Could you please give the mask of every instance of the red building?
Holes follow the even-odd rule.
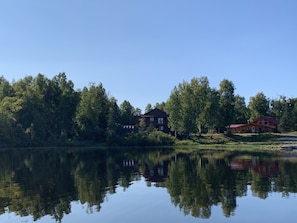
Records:
[[[253,121],[247,124],[232,124],[226,128],[230,128],[230,131],[233,133],[252,133],[271,132],[278,132],[278,128],[279,122],[273,118],[271,117],[265,116],[261,116],[259,117]]]

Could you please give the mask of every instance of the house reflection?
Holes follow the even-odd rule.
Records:
[[[123,167],[133,167],[134,171],[134,174],[141,175],[146,179],[146,181],[154,183],[160,183],[165,181],[168,177],[168,166],[170,162],[170,160],[164,160],[160,161],[155,165],[153,165],[153,166],[146,163],[142,164],[142,167],[140,167],[140,165],[138,161],[134,160],[123,160]]]
[[[142,174],[148,182],[160,183],[165,181],[168,177],[168,166],[170,161],[168,160],[164,160],[166,161],[161,161],[156,165],[152,167],[149,167],[146,163],[144,171]]]
[[[259,160],[258,158],[254,158],[252,159],[233,159],[229,164],[232,170],[250,170],[255,172],[259,174],[259,176],[264,177],[270,177],[277,176],[280,172],[279,166],[277,161],[267,161]]]
[[[139,161],[131,159],[131,160],[122,160],[122,166],[125,167],[133,168],[135,174],[142,176],[149,182],[156,183],[160,183],[165,182],[169,175],[168,168],[171,162],[176,162],[176,158],[177,159],[182,157],[175,156],[174,158],[161,160],[154,164],[150,164],[145,162],[140,164]],[[265,178],[266,177],[274,177],[280,174],[280,170],[279,165],[277,161],[262,160],[256,157],[249,159],[233,158],[228,164],[231,170],[245,170],[252,171],[256,173],[261,177]]]

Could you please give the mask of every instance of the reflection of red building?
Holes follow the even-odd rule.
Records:
[[[277,162],[269,161],[261,161],[257,159],[248,160],[246,159],[233,159],[229,164],[232,170],[251,170],[257,173],[262,177],[267,177],[274,176],[278,175],[280,171],[279,170],[278,164]]]

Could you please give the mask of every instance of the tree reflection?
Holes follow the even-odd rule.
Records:
[[[191,214],[196,217],[205,218],[209,218],[211,214],[211,205],[217,205],[221,201],[225,215],[228,216],[233,212],[236,206],[236,194],[232,188],[235,185],[232,173],[228,168],[224,160],[211,160],[201,157],[192,158],[186,157],[182,157],[170,165],[169,170],[169,177],[166,182],[166,186],[170,195],[171,195],[173,204],[184,210],[185,214]]]
[[[246,196],[248,188],[250,184],[253,195],[263,199],[267,198],[268,194],[275,191],[285,193],[287,196],[289,192],[296,192],[296,181],[297,171],[296,173],[297,164],[282,159],[278,157],[272,157],[271,154],[229,154],[220,158],[214,158],[215,156],[220,157],[218,154],[208,153],[188,156],[180,155],[175,162],[171,162],[168,169],[168,179],[165,184],[172,199],[173,204],[183,210],[186,215],[190,214],[195,217],[204,218],[209,218],[211,214],[211,207],[220,205],[225,216],[228,217],[235,214],[236,205],[236,198]]]
[[[270,192],[281,192],[285,196],[297,192],[297,162],[266,154],[207,152],[201,152],[182,154],[170,149],[156,149],[148,150],[139,148],[135,150],[114,149],[104,150],[73,149],[45,150],[6,150],[1,152],[0,161],[0,214],[4,214],[8,210],[22,216],[32,216],[35,221],[48,214],[58,222],[62,222],[63,217],[71,212],[71,202],[78,201],[88,206],[87,212],[99,211],[107,195],[116,193],[119,186],[126,190],[134,181],[139,180],[144,176],[148,186],[157,186],[166,187],[171,197],[172,204],[181,209],[185,214],[200,218],[210,218],[212,206],[221,206],[223,214],[227,217],[235,214],[237,197],[246,196],[249,184],[254,196],[265,200]]]

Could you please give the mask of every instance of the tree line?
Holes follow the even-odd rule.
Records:
[[[190,82],[184,81],[173,88],[169,98],[163,106],[169,115],[169,122],[172,130],[181,135],[188,136],[192,133],[212,132],[216,131],[220,132],[233,123],[247,123],[255,119],[260,116],[269,116],[274,118],[279,121],[279,130],[285,132],[297,130],[297,103],[297,98],[288,98],[282,95],[277,99],[268,99],[262,91],[251,97],[247,106],[245,102],[245,98],[235,93],[235,87],[232,81],[225,79],[220,82],[219,89],[211,88],[207,77],[203,76],[199,78],[193,78]]]
[[[102,142],[145,145],[150,144],[171,143],[172,139],[153,129],[149,128],[134,132],[128,132],[123,129],[122,125],[135,125],[134,116],[141,114],[141,110],[132,106],[129,100],[124,100],[119,106],[116,99],[108,95],[102,83],[96,84],[92,83],[81,90],[76,90],[72,81],[67,79],[66,73],[60,73],[51,79],[39,73],[36,77],[28,76],[11,83],[2,76],[0,78],[0,146],[34,146],[52,144],[57,145],[72,142]],[[219,89],[210,88],[208,78],[204,76],[199,78],[194,78],[189,82],[185,81],[174,87],[167,101],[159,103],[153,106],[148,103],[145,113],[153,108],[161,108],[169,114],[170,127],[175,133],[185,137],[192,133],[200,133],[204,131],[221,131],[228,125],[232,123],[244,123],[260,115],[268,115],[280,120],[280,131],[296,131],[297,108],[294,106],[297,99],[283,96],[276,100],[270,100],[262,92],[251,98],[247,107],[244,98],[234,94],[235,86],[230,80],[222,80]]]
[[[72,141],[83,141],[102,142],[121,134],[123,124],[134,124],[134,115],[140,114],[140,109],[134,108],[128,101],[124,101],[119,107],[117,104],[116,99],[107,95],[106,91],[101,83],[97,85],[93,83],[81,90],[75,90],[73,82],[67,78],[65,73],[61,73],[50,79],[39,73],[36,77],[27,76],[10,84],[3,76],[0,79],[0,142],[1,146],[13,145],[14,146],[36,146],[50,144],[66,143]]]

